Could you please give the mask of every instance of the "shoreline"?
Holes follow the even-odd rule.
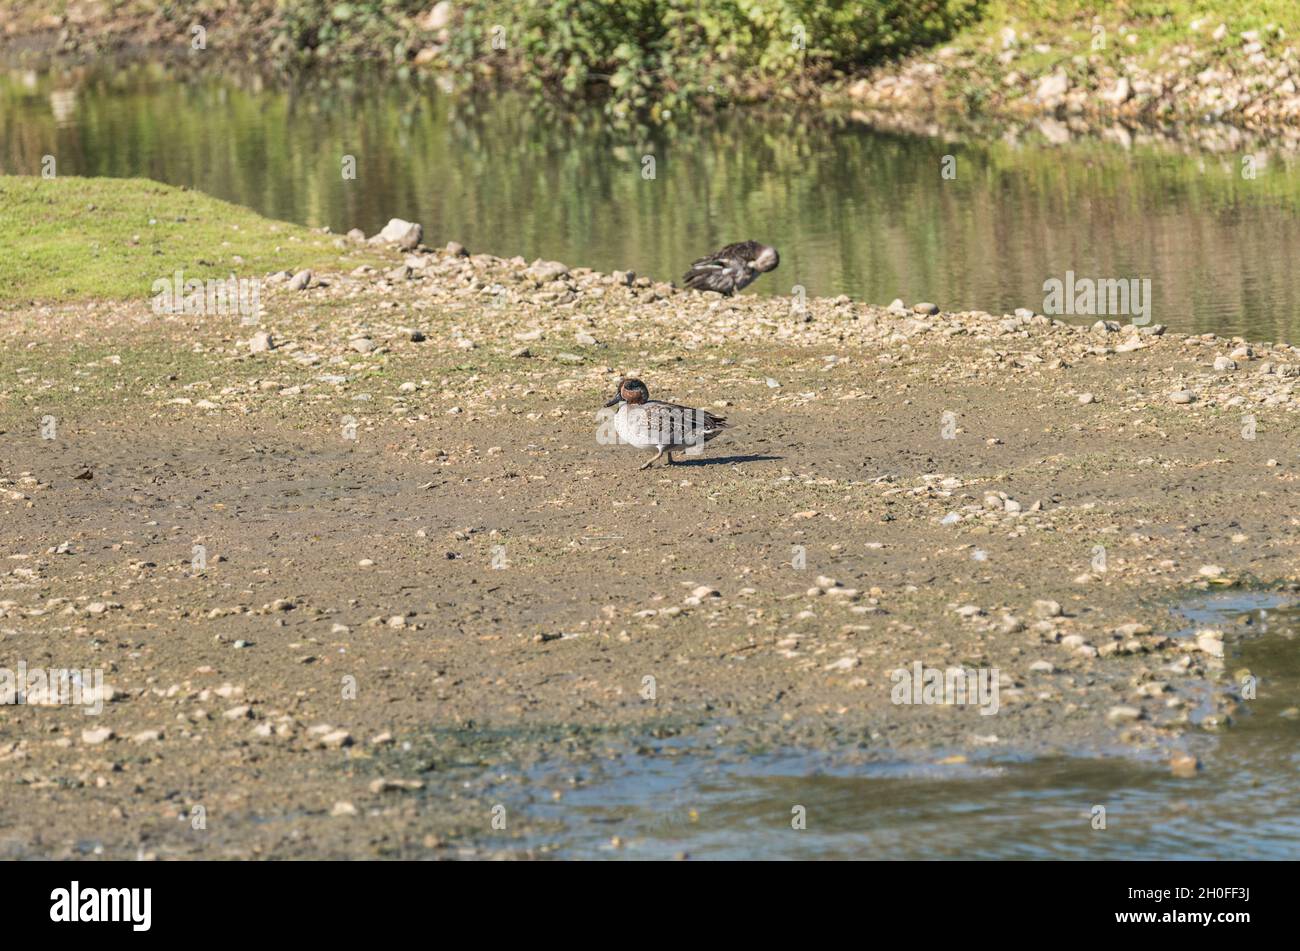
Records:
[[[811,298],[800,315],[785,298],[696,294],[645,277],[421,246],[406,252],[344,240],[319,248],[310,275],[271,272],[257,328],[231,316],[153,313],[148,301],[11,304],[0,332],[0,515],[11,529],[0,607],[5,657],[105,669],[112,699],[98,719],[68,709],[16,708],[3,758],[29,779],[5,787],[0,803],[75,841],[93,829],[125,855],[148,829],[154,849],[195,856],[218,845],[232,856],[414,853],[455,858],[457,844],[491,836],[483,816],[494,782],[456,792],[466,761],[522,777],[529,762],[606,755],[611,737],[698,736],[755,747],[777,743],[891,758],[1083,749],[1163,759],[1225,727],[1237,706],[1231,635],[1174,641],[1168,606],[1199,590],[1298,590],[1291,500],[1300,423],[1300,348],[1105,324],[1086,328],[1036,315],[881,308],[844,298]],[[646,380],[653,396],[718,410],[735,425],[697,460],[638,472],[644,454],[596,441],[597,409],[623,373]],[[893,704],[890,673],[917,663],[1001,671],[1001,712]],[[194,837],[174,816],[207,804],[216,835]],[[44,790],[75,779],[95,796],[53,800]],[[217,257],[249,252],[255,225],[246,223]],[[310,831],[302,842],[282,835],[299,815]],[[1188,699],[1207,693],[1214,721]],[[56,419],[53,440],[36,423]]]

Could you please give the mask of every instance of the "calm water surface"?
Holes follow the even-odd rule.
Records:
[[[740,113],[644,142],[609,132],[596,108],[557,118],[521,96],[502,94],[483,102],[451,98],[429,85],[378,79],[274,88],[253,75],[191,76],[156,66],[0,73],[0,168],[11,173],[39,173],[42,155],[56,155],[60,174],[138,176],[194,187],[278,218],[341,231],[358,226],[372,234],[392,216],[420,220],[431,245],[454,239],[479,250],[677,279],[692,258],[724,242],[754,237],[780,246],[782,268],[754,286],[757,293],[849,294],[871,302],[934,300],[949,309],[1043,308],[1043,281],[1072,270],[1079,276],[1151,279],[1154,321],[1187,331],[1245,335],[1258,340],[1300,341],[1300,164],[1270,155],[1253,181],[1242,178],[1240,156],[1199,157],[1099,143],[1044,147],[939,140],[882,133],[854,124]],[[940,177],[945,154],[955,158],[956,180]],[[342,178],[344,155],[356,158],[356,180]]]

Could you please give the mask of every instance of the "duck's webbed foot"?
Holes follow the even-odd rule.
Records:
[[[650,468],[652,464],[664,455],[664,449],[661,448],[656,455],[638,468],[644,470]]]

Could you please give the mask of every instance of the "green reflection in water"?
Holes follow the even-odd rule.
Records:
[[[596,108],[556,116],[522,95],[500,94],[486,100],[447,98],[430,85],[350,78],[272,87],[254,75],[188,75],[159,65],[0,74],[0,168],[11,173],[38,173],[43,154],[56,155],[60,174],[142,176],[195,187],[273,217],[371,233],[393,216],[420,220],[430,245],[458,239],[472,249],[678,279],[691,258],[728,241],[754,237],[780,246],[782,268],[753,287],[759,293],[848,294],[872,302],[932,300],[947,309],[1043,307],[1043,281],[1072,269],[1078,276],[1151,279],[1154,320],[1180,330],[1294,341],[1300,320],[1300,270],[1291,265],[1300,247],[1300,169],[1293,160],[1271,155],[1254,181],[1241,176],[1241,156],[1193,156],[1092,142],[1053,148],[939,140],[882,133],[851,122],[808,116],[733,112],[655,142],[627,141],[606,129]],[[344,180],[341,166],[346,155],[356,157],[357,179]],[[945,154],[956,158],[956,180],[939,175]],[[654,178],[645,177],[647,155],[654,156]]]

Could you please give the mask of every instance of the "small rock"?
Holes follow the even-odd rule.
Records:
[[[370,793],[377,794],[398,791],[415,791],[423,789],[425,784],[421,781],[415,780],[387,779],[382,778],[371,781],[369,785]]]
[[[255,334],[250,338],[248,346],[251,353],[260,353],[270,351],[274,349],[274,344],[272,336],[269,332],[262,331]]]
[[[352,745],[353,740],[350,734],[345,730],[339,729],[323,735],[320,739],[321,744],[327,748],[340,748]]]
[[[310,270],[304,269],[294,274],[288,285],[288,289],[298,291],[305,290],[309,285],[313,276]]]
[[[569,267],[561,262],[553,261],[544,261],[539,259],[527,268],[525,274],[537,284],[545,284],[569,275]]]
[[[1062,615],[1062,607],[1058,601],[1043,599],[1045,600],[1036,600],[1033,605],[1034,612],[1038,617],[1046,619]]]
[[[1069,76],[1062,70],[1058,70],[1043,77],[1039,81],[1035,91],[1035,98],[1040,102],[1048,102],[1059,98],[1065,94],[1069,88]]]
[[[418,246],[422,238],[423,230],[420,224],[399,219],[394,217],[385,226],[372,240],[371,242],[396,244],[401,251],[411,250]]]
[[[1189,404],[1194,401],[1195,396],[1190,390],[1181,390],[1170,393],[1169,397],[1171,402],[1177,404]]]
[[[1195,644],[1197,649],[1212,656],[1220,658],[1224,657],[1224,647],[1223,636],[1221,632],[1210,630],[1197,631],[1195,638]]]
[[[1121,722],[1130,722],[1142,719],[1143,714],[1140,708],[1120,705],[1112,707],[1107,712],[1107,720],[1112,723]]]
[[[81,736],[82,742],[90,745],[97,745],[102,744],[114,738],[116,733],[108,727],[103,728],[82,730]]]

